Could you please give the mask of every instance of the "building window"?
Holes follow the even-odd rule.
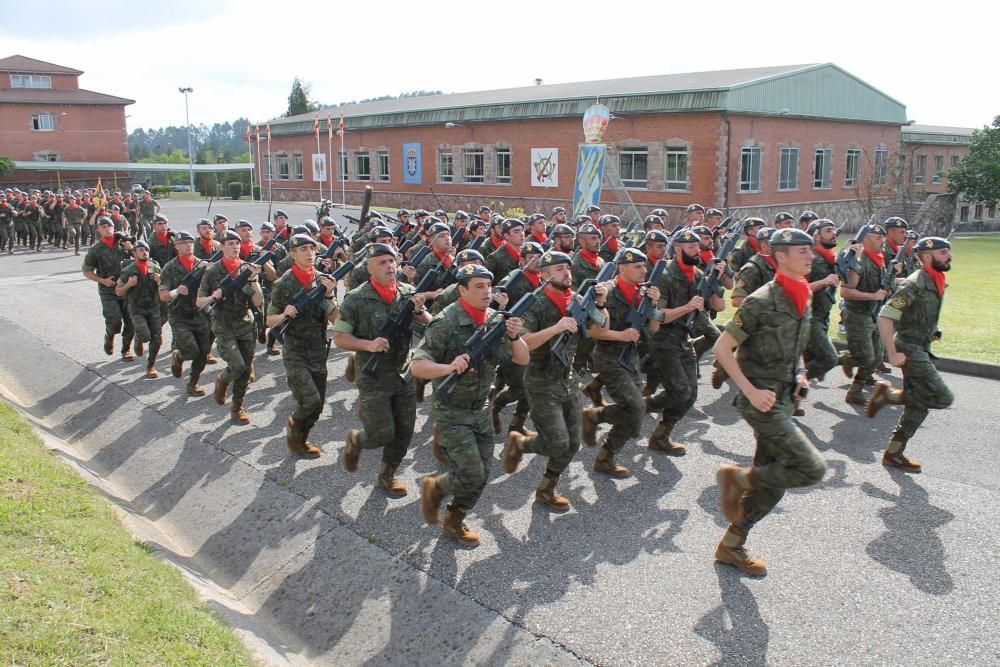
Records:
[[[292,160],[293,176],[293,180],[304,180],[304,176],[303,155],[300,153],[295,153]]]
[[[511,184],[511,153],[510,149],[496,149],[495,153],[496,165],[496,184]]]
[[[665,159],[665,189],[670,190],[688,190],[689,186],[688,177],[688,151],[686,147],[672,147],[668,146],[666,150]]]
[[[798,190],[798,172],[799,148],[780,148],[779,173],[779,179],[778,190],[783,191]]]
[[[918,155],[914,157],[913,180],[913,184],[922,184],[925,182],[926,162],[926,155]]]
[[[51,76],[45,75],[10,74],[11,88],[31,88],[52,89]]]
[[[454,178],[453,165],[453,157],[451,151],[439,151],[438,156],[438,182],[453,182]]]
[[[32,129],[35,131],[54,131],[54,123],[52,114],[32,114],[31,118],[32,122]]]
[[[969,206],[965,205],[960,207],[960,222],[969,222],[969,210],[970,210]]]
[[[285,154],[277,154],[277,166],[278,180],[289,180],[289,157]]]
[[[960,156],[954,155],[950,157],[950,164],[951,168],[954,168],[958,166],[960,162],[961,158]]]
[[[474,150],[468,150],[463,153],[463,182],[470,183],[484,183],[484,155],[481,149]]]
[[[876,149],[874,152],[873,177],[873,185],[885,185],[887,180],[888,168],[888,149]]]
[[[983,219],[984,206],[981,204],[977,204],[975,207],[975,220],[980,221]]]
[[[944,165],[944,155],[936,155],[934,159],[934,171],[932,177],[932,183],[940,183],[943,177]]]
[[[991,220],[995,217],[995,209],[993,205],[991,205],[987,208],[987,212],[986,217]]]
[[[814,172],[814,189],[827,189],[831,188],[832,161],[832,149],[816,149],[815,155]]]
[[[860,166],[862,153],[860,149],[848,149],[846,153],[845,165],[844,188],[852,188],[856,186],[860,175]]]
[[[647,163],[648,153],[646,149],[630,149],[626,148],[621,150],[619,154],[619,169],[621,181],[625,187],[636,188],[647,188]]]
[[[58,153],[52,152],[43,152],[34,153],[34,160],[39,161],[56,162],[59,160]]]
[[[742,148],[741,155],[740,182],[739,187],[740,192],[760,192],[760,171],[761,149],[757,147]]]
[[[370,163],[370,157],[368,152],[357,152],[355,155],[355,179],[361,181],[367,181],[371,180]]]
[[[389,151],[377,151],[377,179],[380,181],[390,181],[390,170]]]
[[[344,152],[338,152],[339,174],[340,180],[344,181],[348,180],[348,155]]]

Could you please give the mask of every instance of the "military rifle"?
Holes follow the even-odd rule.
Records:
[[[596,285],[612,280],[617,270],[617,265],[612,262],[606,262],[595,277],[584,281],[580,286],[579,292],[572,300],[566,312],[568,316],[574,318],[577,324],[578,332],[582,337],[587,337],[587,328],[593,323],[600,327],[604,326],[607,318],[595,304],[596,294],[595,289]],[[550,346],[550,352],[563,367],[570,368],[570,363],[565,353],[565,349],[574,334],[567,332],[561,332]]]
[[[228,275],[221,281],[218,288],[223,292],[222,300],[232,298],[236,291],[243,288],[248,282],[250,277],[250,270],[238,272],[236,277]],[[248,263],[258,266],[262,266],[274,257],[273,247],[277,241],[276,235],[262,247],[260,254]],[[218,300],[212,299],[201,308],[201,312],[208,317],[213,317],[217,309]]]
[[[716,292],[720,283],[720,277],[716,267],[720,262],[728,261],[729,256],[735,248],[745,223],[742,219],[732,229],[728,231],[725,239],[717,254],[711,261],[698,281],[695,286],[695,292],[704,299],[706,311],[710,308],[709,301]],[[698,311],[693,311],[686,316],[684,327],[691,335]]]
[[[862,243],[870,231],[870,226],[876,217],[873,213],[867,223],[859,228],[855,235],[844,249],[841,250],[836,259],[836,266],[837,272],[841,280],[846,283],[849,279],[849,271],[853,270],[860,274],[860,266],[858,262],[857,257],[852,251],[852,247]]]
[[[181,281],[178,286],[184,285],[188,290],[189,294],[194,294],[194,291],[199,287],[204,274],[210,264],[220,260],[223,252],[219,250],[209,257],[202,266],[193,268]],[[176,299],[176,297],[168,303],[173,304]]]
[[[361,260],[368,250],[366,249],[360,252],[356,258],[346,262],[335,271],[329,274],[321,273],[316,277],[316,285],[308,291],[304,288],[300,289],[293,299],[291,305],[295,307],[299,315],[307,312],[309,308],[319,303],[326,298],[326,288],[318,282],[320,277],[327,276],[335,281],[339,281],[356,267],[356,262]],[[291,322],[292,318],[284,315],[271,329],[278,331],[278,335],[283,336]]]
[[[655,304],[649,296],[644,295],[638,305],[631,305],[625,319],[625,329],[632,328],[638,330],[642,341],[648,341],[649,333],[647,329],[647,323],[652,320],[663,322],[664,318],[663,313],[655,308]],[[631,372],[637,372],[631,360],[633,351],[637,349],[637,343],[629,343],[623,347],[619,354],[618,361],[619,366]],[[647,281],[640,286],[655,286],[659,284],[666,265],[666,260],[660,258],[655,265]]]

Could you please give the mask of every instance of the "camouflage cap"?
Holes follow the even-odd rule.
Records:
[[[318,244],[309,234],[299,233],[291,236],[289,240],[289,247],[293,249],[309,245],[314,247]]]
[[[769,243],[772,248],[792,246],[813,246],[813,239],[809,234],[799,229],[787,228],[785,229],[777,230],[770,236]]]
[[[618,252],[614,259],[615,264],[620,265],[638,263],[644,263],[648,260],[645,254],[633,248],[625,248]]]
[[[913,249],[918,253],[928,252],[943,249],[950,249],[951,247],[950,242],[941,237],[935,237],[923,237],[919,239]]]
[[[544,253],[540,265],[543,268],[560,264],[572,265],[572,259],[568,254],[557,251],[549,251]]]

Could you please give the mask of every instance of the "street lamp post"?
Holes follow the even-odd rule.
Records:
[[[191,130],[189,117],[188,98],[188,94],[193,92],[193,87],[178,87],[180,93],[184,94],[187,136],[189,167],[189,183],[191,200],[195,198],[194,188],[193,167],[193,157],[191,139]]]

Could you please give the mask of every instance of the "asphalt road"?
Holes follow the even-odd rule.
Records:
[[[131,511],[158,523],[176,539],[176,558],[236,597],[277,634],[287,655],[330,664],[552,664],[582,661],[600,664],[834,664],[991,665],[1000,663],[996,535],[1000,534],[1000,477],[995,468],[1000,384],[987,380],[947,374],[956,407],[931,414],[908,451],[925,465],[921,476],[883,469],[879,456],[899,413],[892,408],[870,421],[842,401],[847,381],[837,372],[813,390],[801,428],[828,461],[827,477],[816,487],[787,493],[775,512],[752,531],[748,547],[770,565],[767,577],[754,580],[712,560],[725,524],[718,510],[715,471],[725,462],[748,463],[754,447],[750,431],[731,406],[732,389],[712,390],[705,371],[696,407],[674,433],[690,452],[680,460],[648,453],[644,439],[627,445],[622,458],[635,474],[619,482],[591,472],[595,451],[582,449],[558,487],[574,503],[572,512],[555,516],[532,505],[532,494],[545,463],[529,454],[516,474],[505,475],[497,460],[490,483],[468,523],[484,537],[479,549],[461,549],[419,518],[418,479],[439,469],[430,452],[427,404],[418,409],[417,432],[400,474],[412,491],[404,499],[389,499],[374,486],[379,456],[365,451],[358,474],[345,473],[339,461],[346,430],[355,425],[356,390],[342,379],[345,356],[332,349],[327,408],[313,435],[324,455],[313,462],[288,458],[282,430],[291,405],[281,361],[257,350],[257,378],[246,399],[253,425],[237,427],[211,398],[189,399],[161,353],[159,381],[142,378],[142,362],[125,363],[101,351],[102,325],[95,285],[83,279],[71,250],[0,256],[0,381],[25,408],[76,447],[79,463],[116,484]],[[175,229],[192,229],[206,203],[173,201],[163,206]],[[260,223],[267,206],[218,200],[211,210]],[[296,222],[313,214],[311,206],[282,204]],[[645,418],[643,439],[654,429],[653,417]],[[210,386],[218,365],[202,378]]]

